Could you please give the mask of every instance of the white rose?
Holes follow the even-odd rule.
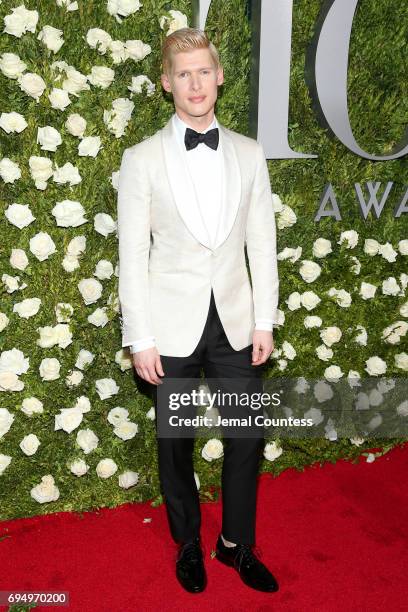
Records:
[[[0,391],[10,392],[17,391],[21,391],[24,387],[24,383],[18,379],[18,375],[12,372],[8,371],[0,372]]]
[[[26,70],[27,66],[20,58],[17,54],[11,53],[3,53],[0,57],[0,71],[7,77],[13,79],[17,79],[22,76],[23,72]]]
[[[350,259],[354,262],[350,269],[356,275],[360,274],[361,267],[361,263],[356,257],[352,256]]]
[[[349,387],[353,388],[359,386],[360,386],[360,382],[361,376],[356,370],[349,370],[349,372],[347,376],[348,377],[348,381]]]
[[[46,126],[44,127],[39,127],[37,131],[37,141],[41,146],[41,150],[52,151],[56,151],[58,146],[63,142],[61,136],[57,130],[51,126]]]
[[[360,446],[365,442],[364,438],[358,437],[354,437],[349,439],[352,444],[356,446]]]
[[[395,296],[399,294],[401,290],[395,278],[393,277],[388,277],[387,279],[382,282],[382,291],[384,295],[390,295]]]
[[[279,446],[277,445],[276,441],[272,441],[274,442],[267,443],[264,448],[263,454],[265,458],[269,461],[273,461],[277,459],[283,453],[283,449]]]
[[[26,227],[34,221],[36,217],[34,217],[28,205],[13,203],[7,207],[4,214],[10,223],[14,225],[20,229]]]
[[[281,199],[279,195],[275,193],[272,193],[272,202],[275,213],[279,213],[282,212],[283,208],[283,204]]]
[[[383,258],[392,263],[396,261],[396,258],[398,254],[393,248],[391,244],[388,242],[380,246],[379,251],[379,253]]]
[[[165,16],[160,17],[159,23],[162,30],[164,30],[168,25],[166,35],[168,36],[173,32],[179,29],[184,28],[188,26],[187,16],[181,12],[176,10],[169,10],[171,17]]]
[[[94,359],[94,354],[87,350],[83,349],[82,348],[79,352],[77,359],[75,363],[75,367],[81,369],[81,370],[85,369],[87,365],[91,364]]]
[[[9,275],[5,274],[2,275],[2,280],[6,287],[8,293],[11,293],[19,289],[18,283],[19,279],[19,276],[13,277]]]
[[[287,368],[287,360],[283,359],[279,359],[277,363],[278,363],[278,368],[281,372],[282,371]]]
[[[27,255],[23,249],[19,249],[13,248],[9,259],[10,265],[14,268],[23,271],[27,267],[29,263]]]
[[[321,339],[322,339],[326,346],[331,346],[340,340],[342,335],[340,327],[330,326],[332,327],[326,327],[320,331],[320,335]]]
[[[76,256],[66,255],[63,259],[62,264],[63,268],[68,272],[72,272],[79,267],[79,261],[77,257]]]
[[[315,384],[313,390],[314,396],[319,403],[327,401],[333,398],[334,393],[330,385],[328,385],[325,381],[321,380]]]
[[[9,412],[6,408],[1,408],[0,406],[0,438],[1,438],[9,431],[12,424],[15,418],[13,414]]]
[[[39,414],[43,413],[43,404],[40,400],[35,397],[30,397],[24,399],[22,403],[21,411],[25,414],[30,417],[35,414]]]
[[[400,404],[397,408],[396,411],[399,416],[406,417],[408,416],[408,400],[406,400]]]
[[[320,327],[322,324],[322,320],[320,317],[316,316],[312,316],[308,315],[310,316],[306,316],[304,320],[304,324],[305,328],[309,329],[311,328]]]
[[[107,260],[100,260],[96,265],[94,275],[101,280],[108,279],[110,279],[113,273],[113,266],[111,262]]]
[[[2,112],[0,116],[0,126],[7,134],[14,133],[21,133],[28,125],[24,117],[19,113],[13,111],[9,113]]]
[[[94,303],[101,297],[103,288],[102,284],[97,280],[93,278],[88,278],[86,279],[82,279],[77,285],[79,290],[86,305]]]
[[[63,429],[65,432],[70,433],[79,426],[83,418],[83,414],[81,410],[77,407],[61,409],[59,414],[55,415],[55,421],[54,430]]]
[[[57,328],[52,326],[43,326],[43,327],[36,328],[40,335],[40,337],[37,341],[37,345],[43,348],[50,348],[56,345],[58,342],[59,333]]]
[[[86,37],[87,44],[92,48],[97,50],[101,55],[105,54],[110,45],[112,41],[111,36],[107,32],[102,29],[98,28],[92,28],[88,30]]]
[[[346,242],[346,247],[350,249],[355,247],[358,243],[358,237],[359,239],[358,233],[354,230],[347,230],[349,231],[345,231],[341,232],[340,238],[338,242],[338,244],[343,244],[341,243]]]
[[[305,282],[310,283],[317,279],[321,273],[321,269],[320,265],[312,261],[308,260],[302,260],[302,264],[299,270],[299,272]]]
[[[86,129],[87,123],[83,117],[77,113],[72,113],[74,114],[70,114],[65,123],[65,126],[70,134],[76,137],[83,138]]]
[[[398,244],[398,248],[401,254],[404,255],[408,255],[408,239],[402,239],[404,240],[400,240]]]
[[[111,57],[114,64],[118,64],[126,60],[128,56],[127,50],[124,42],[120,40],[113,40],[110,45],[109,50],[110,48]]]
[[[81,141],[78,146],[78,156],[89,156],[96,157],[101,147],[101,140],[99,136],[87,136],[89,137],[84,137]]]
[[[363,346],[367,346],[367,333],[366,329],[362,326],[357,324],[356,328],[361,330],[359,334],[357,334],[354,340],[357,343]]]
[[[115,232],[117,229],[117,222],[113,220],[109,214],[105,213],[97,213],[94,217],[94,227],[97,232],[106,237],[111,233]]]
[[[106,313],[106,307],[102,307],[104,308],[98,308],[92,313],[87,317],[88,322],[97,327],[104,327],[109,321],[109,319]]]
[[[208,440],[202,449],[201,454],[204,459],[210,462],[211,461],[220,458],[223,454],[223,445],[220,439],[211,438],[213,439]]]
[[[41,303],[41,298],[28,298],[20,302],[14,304],[13,308],[13,312],[17,312],[20,317],[28,319],[29,317],[33,316],[38,313]]]
[[[13,183],[21,177],[21,171],[17,163],[16,163],[9,158],[3,157],[0,161],[0,175],[2,179],[5,183]]]
[[[48,25],[45,25],[39,33],[37,37],[38,40],[42,41],[47,48],[55,53],[58,52],[61,47],[64,43],[62,36],[63,35],[63,31]]]
[[[76,1],[72,2],[69,0],[56,0],[58,6],[61,7],[65,7],[67,12],[79,10],[78,4]]]
[[[333,382],[335,382],[344,375],[339,366],[335,365],[334,365],[327,367],[324,372],[324,376],[329,380],[333,380]]]
[[[85,251],[86,247],[86,237],[84,236],[76,236],[76,237],[72,239],[68,245],[67,250],[68,254],[72,255],[73,256],[78,256]]]
[[[0,313],[0,332],[4,330],[8,325],[9,323],[9,319],[5,313],[1,312]]]
[[[302,306],[307,309],[306,310],[310,311],[316,307],[321,301],[321,300],[314,292],[310,291],[307,291],[302,294],[301,293],[300,299]]]
[[[91,406],[89,398],[85,396],[80,396],[77,400],[77,401],[74,407],[79,409],[83,413],[89,412],[91,410]]]
[[[155,408],[156,407],[152,406],[151,407],[146,414],[146,418],[147,418],[150,420],[154,421],[156,417],[155,414]]]
[[[24,357],[24,353],[20,350],[16,348],[11,349],[3,351],[0,356],[0,372],[8,371],[13,372],[17,375],[25,374],[29,368],[29,358]]]
[[[127,489],[137,484],[139,479],[139,475],[137,472],[131,471],[127,471],[119,475],[119,487]]]
[[[117,384],[114,379],[110,378],[102,378],[104,379],[99,379],[95,381],[96,390],[101,400],[107,399],[118,393],[120,388]]]
[[[325,361],[329,361],[333,356],[333,350],[327,347],[326,345],[322,344],[323,345],[319,345],[316,349],[316,353],[320,360]]]
[[[402,316],[407,317],[408,317],[408,301],[401,306],[399,311]]]
[[[366,365],[365,369],[369,375],[373,376],[377,376],[385,373],[387,369],[387,363],[377,356],[374,356],[365,361]]]
[[[115,353],[115,362],[119,365],[121,370],[124,371],[131,369],[133,366],[131,356],[129,351],[129,347],[126,347],[121,349]]]
[[[62,89],[67,92],[77,97],[79,97],[80,92],[90,90],[90,86],[87,81],[87,77],[83,74],[74,68],[70,66],[66,71],[67,78],[63,81],[62,85]]]
[[[49,258],[50,255],[56,252],[56,246],[49,234],[46,232],[38,232],[35,236],[31,238],[29,242],[30,246],[30,250],[35,256],[39,261],[43,261]]]
[[[297,217],[294,211],[289,206],[284,204],[281,211],[278,216],[277,225],[278,229],[284,229],[290,227],[296,223]]]
[[[377,241],[373,239],[366,239],[364,243],[364,251],[367,255],[372,256],[377,255],[379,251],[380,247],[380,243]]]
[[[25,8],[24,4],[22,4],[12,9],[11,14],[5,16],[4,21],[5,27],[3,32],[20,38],[26,31],[34,32],[38,21],[39,15],[37,11],[33,10],[31,11]]]
[[[11,461],[11,456],[0,454],[0,474],[1,476],[9,465]]]
[[[82,382],[84,374],[78,370],[72,370],[66,377],[65,381],[68,387],[72,388],[79,385]]]
[[[82,476],[88,472],[89,468],[89,467],[83,459],[79,459],[74,461],[70,464],[69,468],[72,473],[78,477]]]
[[[292,360],[294,359],[297,353],[293,346],[287,341],[284,341],[282,345],[283,354],[287,359]]]
[[[397,344],[400,342],[400,338],[405,336],[407,332],[408,328],[408,323],[404,321],[397,321],[383,330],[382,335],[382,339],[391,344]]]
[[[116,426],[125,421],[128,421],[128,416],[129,414],[127,409],[118,406],[114,408],[109,411],[107,419],[112,425]]]
[[[108,478],[116,472],[118,468],[117,464],[110,458],[106,458],[99,461],[96,468],[97,475],[101,478]]]
[[[59,378],[60,366],[58,359],[54,358],[44,358],[41,362],[39,368],[40,375],[43,381],[50,381],[55,380]]]
[[[38,103],[41,96],[46,88],[46,84],[42,77],[36,74],[32,73],[26,73],[17,79],[21,90],[31,97],[33,97]]]
[[[63,89],[59,88],[53,88],[51,92],[48,96],[52,108],[63,111],[71,104],[71,99],[70,99],[67,91]]]
[[[138,426],[136,423],[129,421],[122,421],[116,426],[113,431],[115,435],[116,435],[123,440],[128,440],[133,438],[138,432]]]
[[[367,283],[363,281],[361,284],[360,293],[363,299],[367,300],[368,299],[372,299],[375,295],[377,288],[376,286],[370,283]]]
[[[395,366],[405,371],[408,371],[408,354],[404,352],[395,355]]]
[[[19,445],[21,449],[27,456],[31,456],[35,454],[37,450],[40,445],[40,441],[35,434],[27,434],[21,441]]]
[[[46,189],[47,185],[47,181],[53,174],[52,162],[49,158],[38,156],[30,156],[29,160],[29,164],[31,176],[35,182],[36,188],[42,190]]]
[[[155,90],[155,84],[145,75],[139,75],[135,77],[132,77],[131,84],[128,88],[132,94],[142,94],[145,90],[148,97],[152,96]]]
[[[107,10],[109,14],[114,16],[119,24],[122,21],[119,16],[125,17],[138,11],[142,5],[139,0],[108,0],[107,5]]]
[[[89,429],[79,430],[76,437],[76,442],[86,455],[89,453],[96,448],[97,448],[99,440],[95,433]]]
[[[300,247],[294,248],[285,247],[279,254],[278,252],[277,259],[280,260],[285,260],[290,259],[291,263],[295,263],[301,256],[302,252],[302,247],[298,246]]]
[[[143,43],[143,41],[139,40],[126,40],[125,44],[127,52],[129,58],[133,59],[135,61],[140,61],[144,59],[147,55],[151,53],[151,46],[147,44]]]
[[[87,77],[90,83],[95,86],[105,89],[110,86],[114,79],[115,75],[115,71],[112,69],[105,66],[93,66],[90,73]]]
[[[332,250],[331,241],[323,238],[318,238],[313,244],[312,252],[315,257],[322,258],[332,252]]]
[[[299,309],[301,306],[301,297],[299,293],[300,292],[292,292],[286,301],[288,305],[289,310],[293,311]]]
[[[332,288],[327,291],[327,293],[330,297],[334,297],[337,304],[342,307],[346,308],[350,306],[352,301],[350,293],[349,293],[343,289],[339,290],[335,289],[336,288]]]
[[[87,222],[87,220],[84,216],[85,210],[80,202],[66,199],[60,202],[57,202],[51,211],[56,220],[57,226],[62,227],[77,227]]]
[[[41,483],[32,488],[30,492],[31,496],[35,500],[40,503],[44,503],[58,500],[60,494],[58,488],[55,486],[54,479],[51,475],[42,476]]]
[[[74,166],[71,162],[66,162],[62,167],[58,167],[56,163],[56,168],[53,173],[53,179],[55,183],[61,184],[65,184],[69,183],[71,187],[78,184],[82,181],[78,168]]]

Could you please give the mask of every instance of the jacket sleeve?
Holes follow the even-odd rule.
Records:
[[[150,213],[151,191],[147,174],[144,168],[141,155],[136,147],[125,149],[123,154],[120,169],[117,202],[117,226],[119,245],[119,278],[118,289],[121,312],[122,340],[122,347],[126,346],[141,338],[154,335],[151,327],[149,297],[148,267],[150,246]]]
[[[256,167],[249,207],[246,230],[246,244],[251,277],[254,305],[254,312],[255,320],[271,320],[273,324],[278,322],[277,310],[279,297],[279,280],[278,276],[276,226],[269,174],[262,144],[257,143]]]

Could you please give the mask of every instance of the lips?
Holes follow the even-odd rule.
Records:
[[[190,98],[190,101],[196,103],[202,102],[205,98],[205,96],[200,96],[198,97],[194,97]]]

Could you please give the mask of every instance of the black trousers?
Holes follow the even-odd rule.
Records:
[[[223,437],[224,452],[222,470],[222,534],[226,539],[235,543],[253,544],[255,539],[256,490],[259,462],[263,449],[264,437],[261,433],[258,437]],[[200,341],[192,354],[186,357],[160,356],[166,377],[183,378],[199,378],[202,368],[207,379],[215,379],[220,377],[224,380],[231,377],[235,392],[237,387],[248,388],[248,378],[252,389],[262,390],[262,378],[263,366],[251,366],[252,344],[239,351],[234,350],[228,341],[217,311],[213,293],[211,299],[207,320]],[[199,496],[194,477],[193,459],[194,437],[182,438],[157,437],[159,474],[162,494],[165,502],[171,535],[176,542],[186,542],[199,535],[201,523]],[[153,386],[152,393],[157,415],[157,387]]]

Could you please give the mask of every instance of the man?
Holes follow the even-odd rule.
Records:
[[[152,136],[124,151],[120,172],[118,195],[119,290],[122,318],[122,346],[130,346],[137,374],[153,386],[157,417],[161,409],[157,402],[158,386],[167,378],[198,378],[202,367],[206,377],[232,379],[244,389],[249,381],[259,386],[262,366],[273,351],[273,324],[277,322],[278,286],[275,221],[268,172],[262,146],[252,139],[230,130],[217,121],[214,112],[218,89],[224,78],[217,50],[202,30],[183,27],[165,38],[163,45],[162,87],[173,95],[175,112],[165,126]],[[276,580],[253,552],[257,471],[264,437],[232,438],[225,439],[222,480],[223,524],[216,546],[216,558],[236,569],[244,583],[253,588],[270,592],[279,589]],[[206,576],[200,539],[200,508],[192,461],[194,438],[158,437],[159,474],[172,536],[179,545],[175,573],[183,587],[190,592],[201,592],[206,586]],[[245,257],[246,246],[251,276],[249,280]]]

